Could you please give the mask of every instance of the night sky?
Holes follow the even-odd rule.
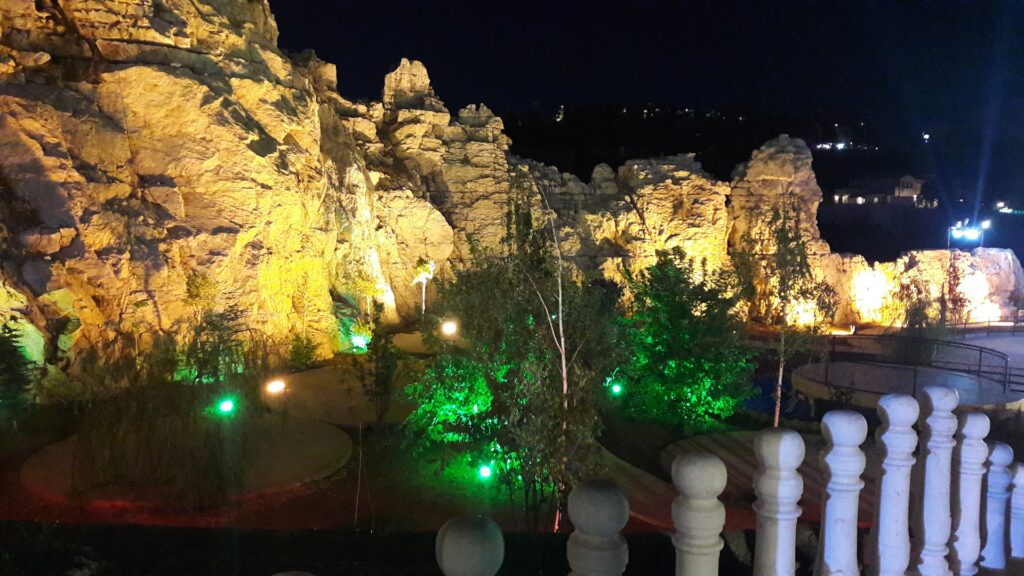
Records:
[[[722,1],[702,2],[635,0],[629,2],[533,0],[515,2],[374,0],[270,0],[281,32],[281,47],[294,51],[309,48],[338,66],[339,91],[349,99],[379,98],[384,76],[403,57],[419,59],[426,64],[436,91],[452,111],[473,102],[485,102],[500,115],[541,107],[653,102],[684,106],[862,121],[878,126],[879,139],[909,143],[926,131],[931,134],[932,171],[990,197],[1024,198],[1024,24],[1024,2],[736,2]]]

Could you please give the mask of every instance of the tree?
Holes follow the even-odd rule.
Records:
[[[736,276],[725,271],[711,272],[704,266],[697,268],[679,251],[659,254],[657,262],[635,276],[627,274],[627,281],[632,297],[626,324],[625,338],[627,355],[621,375],[626,382],[622,401],[627,412],[663,423],[702,427],[711,419],[728,417],[733,414],[738,405],[754,393],[748,380],[753,368],[750,349],[745,345],[742,321],[736,312],[739,296]],[[608,385],[622,385],[615,381]]]
[[[0,324],[0,403],[6,409],[12,409],[16,411],[25,405],[28,400],[27,393],[31,384],[31,370],[32,364],[22,350],[21,336],[11,321]]]
[[[506,217],[507,232],[500,255],[474,249],[471,263],[440,285],[436,312],[425,331],[442,350],[408,389],[417,406],[406,425],[420,449],[442,448],[446,463],[457,454],[495,474],[511,493],[519,489],[530,529],[538,526],[541,503],[551,495],[561,505],[566,488],[593,470],[602,383],[615,362],[616,294],[599,282],[590,282],[566,269],[552,235],[533,226],[533,214],[523,202],[511,206]],[[459,347],[434,335],[440,318],[456,318],[461,325]]]
[[[787,361],[797,352],[807,348],[809,343],[808,336],[818,331],[822,325],[832,321],[836,311],[837,297],[834,289],[826,282],[816,279],[810,262],[807,240],[802,233],[798,212],[788,203],[767,213],[762,226],[751,226],[742,236],[739,249],[733,253],[733,261],[740,277],[744,295],[749,303],[749,316],[751,320],[762,322],[776,329],[777,335],[773,345],[773,352],[778,364],[773,423],[776,428],[780,419],[783,379]]]
[[[960,269],[957,265],[957,251],[950,251],[945,280],[942,287],[942,293],[940,299],[940,321],[943,326],[949,325],[966,324],[969,317],[968,310],[970,302],[966,295],[961,288],[963,280]]]

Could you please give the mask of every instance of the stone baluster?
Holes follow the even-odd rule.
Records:
[[[956,390],[945,386],[931,385],[923,387],[920,397],[922,411],[921,434],[921,443],[923,455],[923,478],[924,482],[923,499],[915,519],[915,534],[920,551],[916,571],[923,576],[946,576],[950,573],[947,558],[949,541],[951,534],[951,502],[950,493],[952,462],[952,454],[955,443],[953,436],[958,426],[957,419],[951,412],[958,404],[959,399]]]
[[[1014,464],[1011,470],[1013,475],[1013,488],[1010,506],[1010,556],[1015,559],[1024,559],[1024,464],[1019,462]]]
[[[978,413],[961,414],[958,436],[958,447],[955,454],[953,480],[957,488],[952,491],[953,505],[953,525],[955,533],[949,558],[952,572],[964,576],[972,576],[978,572],[978,561],[981,549],[980,513],[982,489],[982,482],[985,472],[985,464],[988,457],[988,448],[984,441],[990,430],[990,421],[986,415]]]
[[[857,530],[859,494],[864,485],[861,477],[866,465],[866,458],[860,447],[867,435],[867,424],[865,418],[857,412],[846,410],[836,410],[826,413],[822,420],[822,433],[827,445],[820,457],[824,475],[823,482],[825,489],[823,493],[821,535],[819,542],[815,574],[819,576],[859,576],[857,557]]]
[[[500,570],[504,557],[504,540],[500,528],[490,519],[479,516],[465,516],[451,519],[438,532],[435,545],[435,554],[438,565],[445,576],[494,576]]]
[[[911,557],[909,522],[911,471],[915,461],[913,454],[917,446],[917,434],[912,427],[919,417],[919,406],[914,398],[905,394],[887,394],[880,399],[878,411],[883,425],[876,431],[876,440],[882,462],[876,487],[877,503],[870,546],[872,561],[869,573],[875,576],[904,576],[909,566]]]
[[[985,530],[985,543],[982,552],[981,566],[988,569],[1001,570],[1006,569],[1006,550],[1007,532],[1006,519],[1012,475],[1008,467],[1013,461],[1013,449],[1001,442],[993,442],[989,458],[989,468],[986,485]]]
[[[718,574],[720,552],[724,545],[721,535],[725,522],[725,508],[718,498],[726,486],[727,478],[727,469],[718,457],[707,453],[691,453],[680,456],[672,463],[672,479],[680,496],[673,501],[672,514],[675,527],[673,542],[676,549],[676,576],[701,576]]]
[[[793,576],[796,568],[796,525],[802,509],[797,505],[803,491],[803,481],[798,469],[804,458],[805,448],[803,439],[797,432],[786,429],[771,429],[760,432],[755,439],[754,450],[760,465],[754,480],[754,486],[757,499],[753,506],[757,516],[757,532],[753,576]]]
[[[567,555],[572,576],[620,576],[628,564],[628,545],[620,533],[629,520],[629,502],[618,486],[611,482],[603,480],[592,480],[581,483],[572,490],[568,499],[568,513],[575,530],[568,538]]]

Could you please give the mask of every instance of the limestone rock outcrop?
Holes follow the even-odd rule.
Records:
[[[341,349],[336,310],[381,307],[384,322],[413,322],[419,315],[421,292],[413,283],[417,266],[432,261],[439,277],[468,261],[472,245],[501,251],[507,210],[514,201],[554,218],[565,253],[581,269],[617,278],[623,266],[640,267],[653,263],[657,251],[678,248],[713,267],[726,266],[747,230],[766,231],[772,209],[789,209],[810,245],[819,274],[837,288],[843,321],[879,321],[881,304],[902,278],[920,274],[933,283],[945,265],[937,253],[913,253],[894,263],[869,265],[863,258],[833,254],[818,233],[815,216],[821,197],[805,142],[783,135],[766,143],[724,183],[706,174],[691,154],[634,160],[616,169],[598,164],[588,181],[512,154],[502,120],[482,103],[451,113],[438,96],[422,63],[405,59],[385,79],[380,101],[352,102],[340,95],[338,69],[310,52],[289,55],[276,48],[277,28],[265,0],[7,0],[0,4],[0,314],[17,322],[34,357],[73,374],[85,351],[116,355],[159,331],[179,335],[201,306],[238,307],[248,325],[283,347],[296,333],[312,336],[322,357]],[[978,315],[1009,312],[1009,301],[1024,292],[1024,275],[1012,252],[980,250],[960,256]],[[211,302],[197,302],[187,287],[199,277],[212,289]]]
[[[739,246],[745,234],[765,236],[774,211],[786,212],[787,217],[795,217],[802,234],[808,241],[809,254],[826,254],[830,252],[828,245],[820,238],[816,218],[818,207],[822,200],[822,193],[812,168],[812,153],[803,140],[784,134],[766,143],[753,153],[750,160],[737,166],[732,175],[732,188],[729,215],[732,223],[729,238],[730,247]]]

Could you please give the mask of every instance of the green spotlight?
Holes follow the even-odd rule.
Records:
[[[224,399],[219,402],[217,408],[220,413],[226,415],[233,413],[235,409],[235,404],[234,400],[229,398],[230,399]]]
[[[610,388],[611,394],[614,396],[620,396],[623,392],[623,386],[618,383],[614,383]]]
[[[488,465],[481,465],[478,471],[479,476],[483,479],[489,479],[493,473],[492,468]]]

